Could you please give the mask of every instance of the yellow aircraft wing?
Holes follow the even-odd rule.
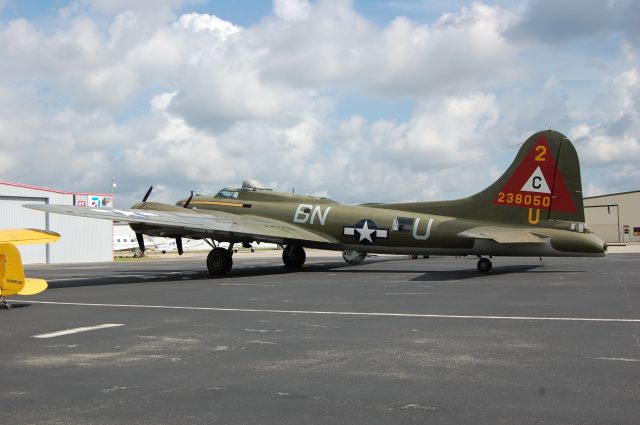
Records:
[[[38,244],[50,243],[57,241],[61,236],[57,233],[43,230],[33,229],[11,229],[7,230],[0,230],[0,243],[10,243],[15,245]]]

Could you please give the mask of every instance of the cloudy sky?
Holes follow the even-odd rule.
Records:
[[[470,195],[484,188],[507,168],[521,143],[533,132],[550,127],[567,135],[576,144],[581,160],[584,190],[589,195],[640,189],[640,2],[629,0],[429,1],[267,0],[0,0],[0,179],[73,191],[111,192],[111,177],[117,178],[116,205],[124,207],[141,198],[149,185],[155,185],[154,200],[171,202],[193,190],[213,193],[223,186],[238,186],[243,179],[255,178],[276,189],[323,195],[348,203],[448,199]]]

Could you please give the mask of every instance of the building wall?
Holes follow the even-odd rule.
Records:
[[[585,198],[584,201],[586,222],[590,230],[594,232],[599,236],[609,243],[623,242],[640,242],[640,191],[636,191]]]
[[[113,261],[112,245],[113,225],[111,221],[76,217],[56,214],[51,214],[24,208],[22,204],[37,203],[74,205],[74,193],[30,186],[7,182],[0,182],[0,229],[19,228],[34,228],[55,231],[61,235],[60,241],[51,244],[19,246],[24,264],[45,263],[72,263]]]

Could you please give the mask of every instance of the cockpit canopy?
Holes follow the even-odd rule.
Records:
[[[271,191],[272,189],[267,188],[261,183],[256,180],[244,180],[240,189],[232,188],[226,188],[219,191],[215,196],[217,198],[221,198],[234,199],[238,198],[240,191]]]
[[[222,198],[233,199],[238,198],[239,193],[237,190],[231,189],[221,189],[215,196],[215,198]]]

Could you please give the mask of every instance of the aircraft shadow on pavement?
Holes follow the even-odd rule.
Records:
[[[11,301],[10,304],[11,307],[10,308],[11,310],[20,308],[27,307],[31,306],[31,304],[27,302],[19,302]],[[8,310],[5,308],[0,307],[0,311],[4,310]]]
[[[510,265],[506,266],[502,266],[494,267],[490,273],[481,273],[475,268],[452,270],[441,270],[429,271],[418,277],[411,279],[411,281],[441,281],[460,280],[480,278],[489,278],[493,276],[498,276],[507,274],[511,274],[515,275],[519,273],[529,272],[543,266],[541,265]]]
[[[349,267],[351,272],[371,272],[371,270],[358,270],[359,266],[351,266],[341,261],[330,260],[319,264],[310,263],[301,270],[285,268],[282,264],[251,266],[250,262],[244,263],[242,267],[234,267],[229,274],[220,276],[210,276],[205,269],[184,271],[172,270],[165,270],[150,274],[148,270],[119,270],[124,276],[114,276],[102,277],[98,275],[84,278],[69,277],[69,279],[59,278],[54,281],[49,280],[49,288],[67,288],[88,286],[121,285],[125,284],[129,285],[156,282],[172,282],[176,283],[201,280],[224,280],[247,277],[254,277],[280,275],[298,273],[306,273],[338,271],[342,268]],[[371,264],[392,261],[392,259],[375,259],[364,264]],[[131,276],[139,273],[141,277]]]
[[[423,273],[419,276],[413,277],[408,281],[447,281],[473,279],[512,274],[525,273],[580,273],[575,270],[539,270],[545,264],[527,265],[517,265],[497,266],[488,274],[478,272],[476,268],[472,268],[445,270],[429,270],[429,264],[424,262],[424,267],[399,267],[380,269],[376,269],[374,265],[396,261],[395,259],[372,259],[361,265],[353,266],[340,261],[331,260],[316,264],[312,263],[305,265],[302,270],[288,269],[279,264],[254,266],[244,262],[243,266],[234,268],[229,274],[221,276],[210,276],[206,270],[190,270],[182,272],[174,270],[159,271],[154,274],[140,274],[141,277],[131,276],[135,271],[123,271],[124,276],[90,277],[83,279],[71,278],[67,280],[63,279],[49,283],[49,288],[64,288],[90,286],[117,285],[130,285],[159,282],[172,282],[177,283],[202,280],[221,281],[241,278],[282,275],[301,273],[349,273],[361,274],[365,273],[386,274],[410,274]]]

